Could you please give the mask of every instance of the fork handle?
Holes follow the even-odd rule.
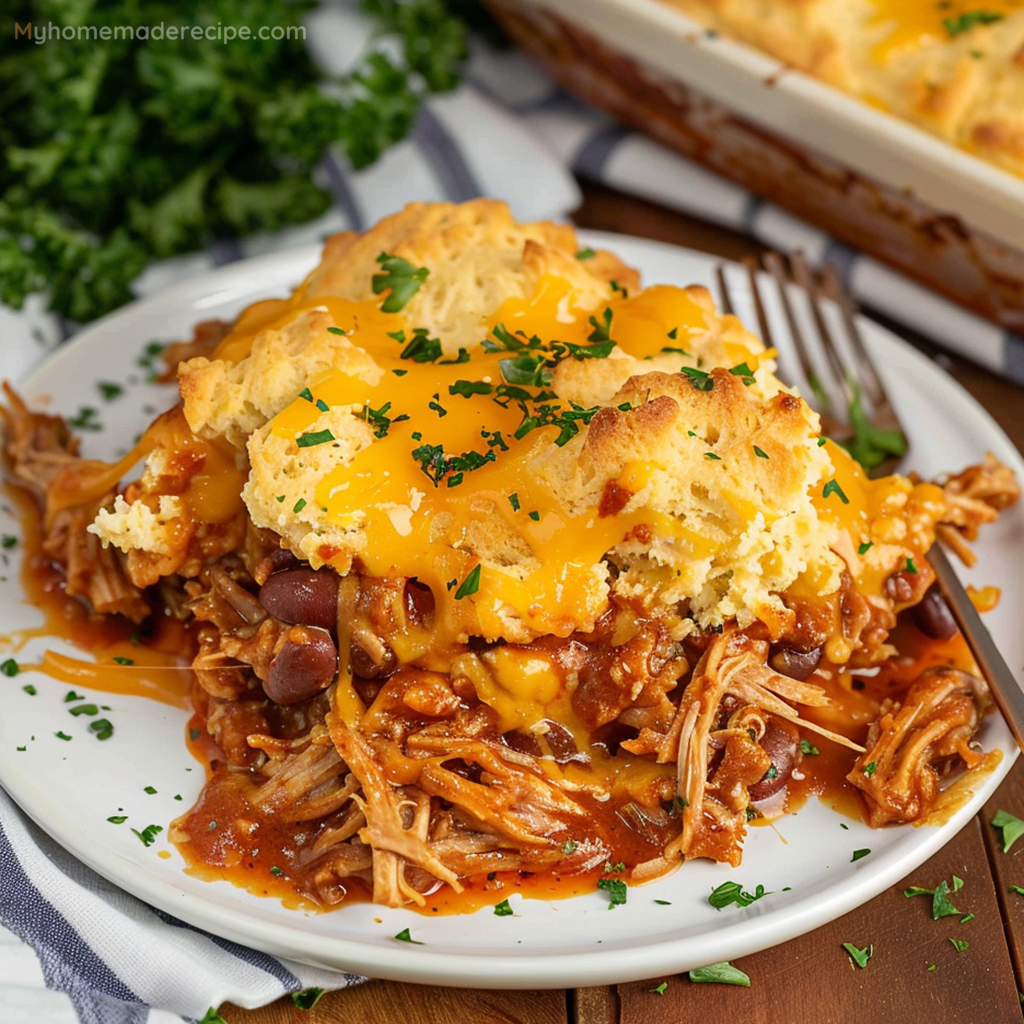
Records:
[[[984,678],[988,684],[993,697],[1020,749],[1024,752],[1024,693],[1000,652],[942,548],[936,543],[929,552],[927,558],[936,575],[938,585]]]

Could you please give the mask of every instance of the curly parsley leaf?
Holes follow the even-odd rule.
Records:
[[[455,86],[467,53],[465,22],[455,14],[456,0],[359,0],[375,36],[347,73],[335,76],[322,74],[308,54],[305,23],[315,0],[253,0],[245,5],[245,22],[277,29],[273,39],[155,39],[135,31],[157,24],[239,25],[239,6],[229,0],[153,0],[142,5],[113,0],[92,10],[95,24],[125,30],[97,45],[95,37],[38,47],[7,32],[0,52],[0,301],[19,308],[30,294],[42,293],[51,309],[75,321],[88,321],[132,299],[131,283],[152,260],[200,249],[213,240],[310,221],[330,207],[330,193],[311,178],[329,146],[339,146],[353,167],[365,167],[407,135],[427,94]]]

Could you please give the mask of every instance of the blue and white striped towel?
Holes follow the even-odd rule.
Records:
[[[319,221],[278,235],[221,243],[204,252],[154,266],[136,283],[139,295],[150,294],[176,280],[242,257],[319,240],[330,231],[364,227],[412,200],[462,200],[484,194],[507,200],[519,219],[566,218],[580,203],[574,173],[749,233],[775,248],[802,248],[814,259],[838,262],[855,296],[870,297],[874,308],[1008,377],[1024,384],[1024,343],[918,287],[871,260],[838,245],[814,229],[645,138],[618,128],[602,115],[571,100],[517,53],[483,52],[471,61],[467,83],[453,94],[432,100],[419,118],[411,139],[390,151],[376,167],[353,174],[336,154],[328,154],[319,170],[335,198],[335,207]],[[287,963],[205,934],[148,907],[89,871],[38,830],[0,789],[0,926],[0,980],[0,1019],[7,1024],[70,1024],[76,1014],[86,1024],[162,1024],[181,1018],[198,1018],[225,999],[253,1007],[309,985],[333,990],[354,983],[354,976]],[[33,304],[20,315],[0,308],[0,378],[19,379],[70,332]],[[318,11],[308,23],[311,48],[326,67],[342,63],[365,42],[365,30],[349,5],[334,5]],[[42,972],[26,962],[27,952],[11,932],[37,952]],[[68,994],[70,999],[41,991],[43,984]]]

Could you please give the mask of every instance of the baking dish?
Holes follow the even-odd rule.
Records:
[[[616,117],[822,228],[835,237],[881,259],[981,315],[1013,330],[1024,328],[1024,181],[911,125],[794,70],[756,50],[707,31],[677,9],[653,0],[486,0],[489,8],[511,37],[567,88]]]

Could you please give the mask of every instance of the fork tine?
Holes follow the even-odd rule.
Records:
[[[770,347],[775,346],[771,321],[779,309],[800,369],[815,399],[810,403],[820,414],[823,433],[846,446],[855,445],[871,476],[893,472],[906,450],[906,438],[896,413],[888,397],[856,323],[855,309],[833,267],[827,267],[819,280],[801,252],[787,258],[773,251],[763,254],[762,265],[774,281],[778,305],[769,305],[757,259],[743,259],[749,278],[749,292],[763,341]],[[724,265],[715,268],[722,310],[731,313],[736,305]],[[803,292],[808,305],[797,310],[793,296]],[[778,316],[774,317],[777,327],[784,326]],[[819,366],[826,379],[818,377]]]
[[[821,412],[830,414],[829,397],[818,377],[809,346],[798,320],[788,292],[790,277],[780,253],[768,252],[763,255],[763,264],[775,281],[789,332],[800,366],[801,371],[811,389],[826,406]],[[763,339],[768,343],[772,333],[766,323],[761,323]],[[750,267],[752,288],[757,295],[757,279],[754,267]]]
[[[727,315],[735,315],[735,310],[731,295],[726,278],[724,264],[717,264],[715,271],[719,298],[719,302],[722,312]]]
[[[856,377],[860,385],[861,393],[866,396],[872,411],[872,419],[876,426],[883,429],[902,431],[901,425],[875,367],[874,361],[867,349],[855,319],[855,310],[834,266],[828,263],[822,272],[822,294],[835,304],[839,309],[852,354],[856,362]]]
[[[816,329],[831,370],[833,382],[841,394],[843,400],[841,412],[833,410],[836,416],[842,416],[848,411],[855,398],[855,393],[850,381],[849,373],[843,363],[841,356],[832,339],[832,334],[825,320],[820,301],[820,291],[804,255],[800,250],[792,253],[789,259],[793,281],[807,294]]]

